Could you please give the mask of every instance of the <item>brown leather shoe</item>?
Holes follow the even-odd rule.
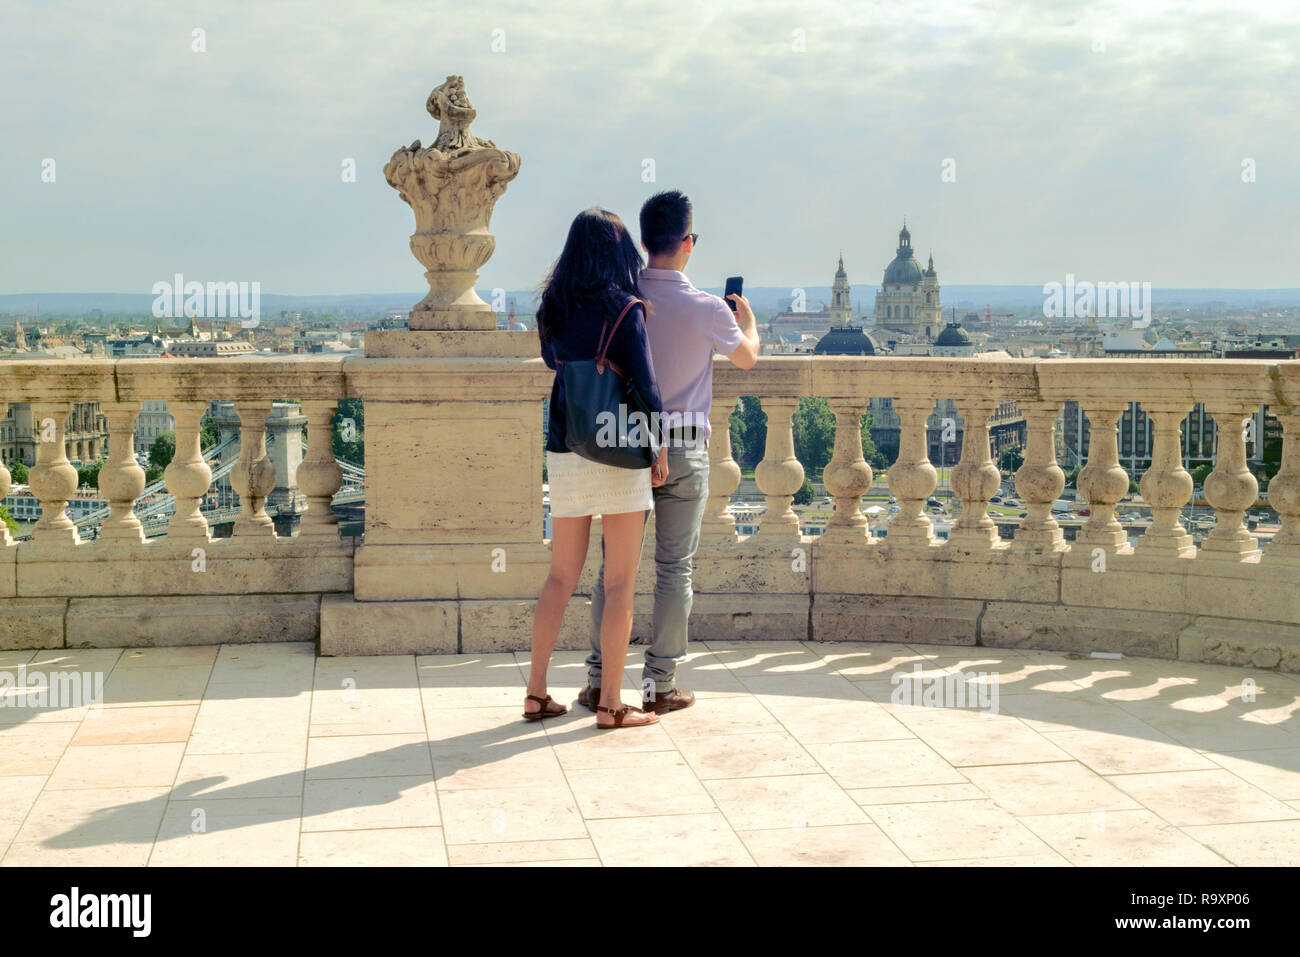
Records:
[[[595,712],[599,703],[601,689],[592,687],[589,683],[579,693],[577,699],[578,704]]]
[[[687,708],[695,703],[695,693],[688,691],[683,691],[674,686],[670,691],[656,693],[653,701],[643,701],[642,710],[661,715]]]

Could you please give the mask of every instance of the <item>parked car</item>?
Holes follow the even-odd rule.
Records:
[[[1019,518],[1023,518],[1027,516],[1027,512],[1021,511],[1023,512],[1019,512]]]
[[[1001,496],[994,495],[991,500],[992,503],[1000,503],[1003,501]]]
[[[1091,516],[1091,508],[1083,508],[1078,510],[1077,514],[1081,516]]]
[[[931,496],[927,501],[927,505],[933,507],[942,507],[942,503],[937,499]]]
[[[1018,507],[1021,503],[1017,500],[1013,498],[1008,498],[1004,500],[1004,504],[1009,507]]]

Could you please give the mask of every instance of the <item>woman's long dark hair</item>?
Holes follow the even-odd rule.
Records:
[[[572,223],[563,249],[542,286],[537,315],[539,336],[543,342],[552,340],[563,326],[568,316],[580,310],[620,310],[629,296],[641,297],[637,280],[644,262],[623,221],[611,211],[594,207],[578,214]]]

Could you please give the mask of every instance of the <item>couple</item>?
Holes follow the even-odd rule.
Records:
[[[624,223],[611,212],[593,207],[573,220],[564,248],[544,285],[537,314],[541,354],[548,367],[595,357],[606,325],[614,329],[606,356],[627,376],[659,420],[684,425],[667,431],[660,456],[649,469],[624,469],[593,462],[567,450],[562,381],[558,374],[551,392],[546,446],[552,522],[551,567],[535,609],[530,673],[523,717],[531,721],[566,713],[547,693],[547,670],[567,605],[585,564],[592,515],[602,515],[602,566],[592,597],[592,652],[587,658],[588,682],[577,701],[595,712],[598,728],[623,728],[657,723],[658,715],[691,706],[695,695],[675,687],[676,664],[685,655],[692,596],[691,573],[707,496],[713,356],[716,350],[744,370],[754,367],[760,350],[753,312],[744,296],[734,295],[735,315],[721,298],[696,289],[682,272],[698,241],[688,198],[673,190],[652,196],[640,211],[641,244],[648,255],[647,269]],[[635,582],[648,512],[653,505],[656,525],[656,577],[652,643],[645,654],[643,708],[622,704],[622,680],[632,624]]]

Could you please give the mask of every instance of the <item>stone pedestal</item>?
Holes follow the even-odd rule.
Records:
[[[321,649],[323,654],[424,653],[495,647],[518,630],[518,615],[529,615],[549,567],[549,549],[542,539],[542,404],[553,375],[539,359],[536,334],[497,331],[494,311],[473,290],[478,271],[495,250],[489,224],[494,204],[520,169],[520,158],[468,132],[475,115],[460,77],[453,76],[431,93],[426,108],[441,125],[433,146],[422,147],[419,140],[394,152],[383,173],[414,213],[417,228],[410,241],[411,252],[424,267],[430,293],[410,310],[408,329],[372,330],[365,337],[365,358],[348,362],[349,383],[365,401],[366,518],[363,542],[357,550],[353,594],[322,605]]]

